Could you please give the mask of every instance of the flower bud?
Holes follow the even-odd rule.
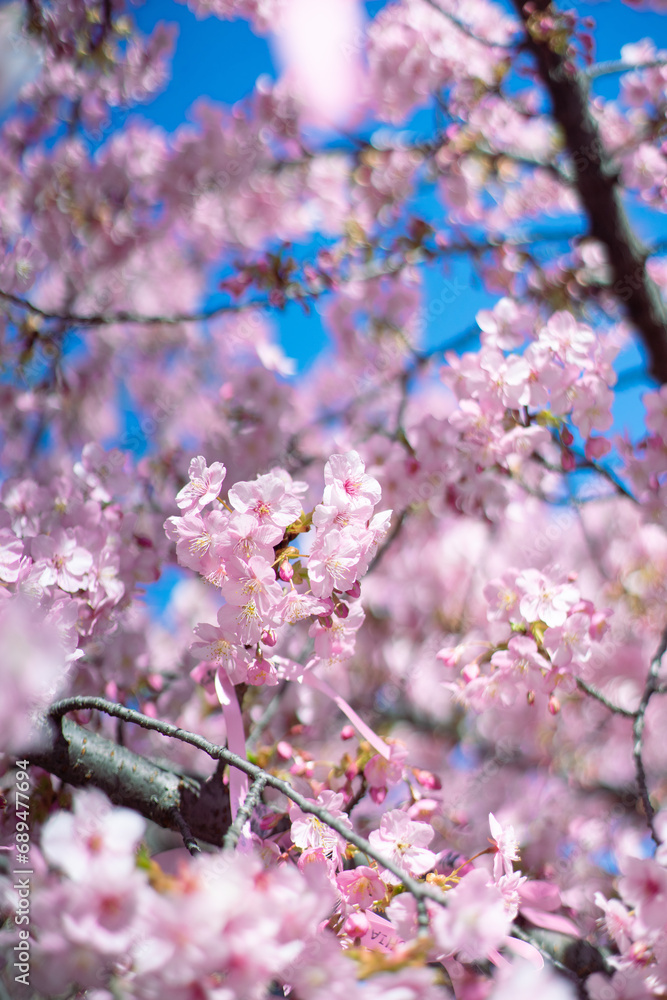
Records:
[[[343,929],[345,934],[353,938],[360,938],[364,936],[369,929],[369,921],[365,914],[361,912],[356,912],[350,914],[345,921]]]
[[[277,642],[277,637],[274,629],[270,629],[263,631],[261,638],[261,642],[265,645],[271,647],[275,646]]]

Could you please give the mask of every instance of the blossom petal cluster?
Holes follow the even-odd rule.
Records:
[[[196,658],[222,669],[233,684],[275,685],[284,673],[281,657],[265,653],[274,647],[284,627],[311,620],[310,634],[314,639],[314,658],[311,664],[349,659],[354,649],[354,637],[365,616],[358,602],[359,583],[388,528],[391,512],[373,513],[380,496],[380,484],[365,472],[364,464],[357,452],[332,456],[324,467],[324,497],[307,519],[301,506],[306,484],[293,480],[287,471],[277,467],[252,481],[235,483],[228,491],[229,505],[220,504],[219,495],[225,469],[220,462],[207,467],[203,455],[191,461],[190,482],[178,493],[177,502],[186,513],[169,518],[165,525],[168,536],[175,541],[178,560],[218,587],[224,602],[217,615],[217,624],[200,623],[195,629],[197,638],[191,649]],[[305,531],[315,536],[306,554],[292,544]],[[291,560],[298,560],[298,576],[294,570]],[[307,558],[307,571],[300,563]]]

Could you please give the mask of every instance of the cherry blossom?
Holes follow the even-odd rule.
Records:
[[[433,838],[433,831],[428,824],[412,821],[401,810],[391,810],[383,814],[379,830],[374,830],[369,837],[370,844],[411,875],[422,875],[435,865],[436,855],[426,848]],[[400,880],[392,873],[385,869],[380,871],[381,878],[389,884],[396,885]]]
[[[518,844],[513,827],[509,826],[504,829],[491,812],[488,818],[495,849],[493,874],[497,881],[502,874],[511,875],[513,871],[513,862],[519,858],[518,849]]]
[[[226,468],[219,462],[215,462],[208,468],[205,458],[201,455],[192,459],[189,469],[190,482],[177,494],[176,503],[186,514],[196,511],[200,511],[217,497],[226,474]]]
[[[351,452],[346,455],[333,455],[325,465],[324,474],[325,481],[324,504],[344,509],[347,505],[354,510],[369,504],[374,505],[380,500],[380,485],[374,478],[365,473],[364,464],[357,452]]]
[[[296,520],[301,510],[299,500],[286,489],[285,483],[275,474],[270,473],[258,478],[255,483],[238,483],[229,491],[229,500],[234,509],[242,513],[251,513],[255,515],[262,526],[272,525],[279,533],[273,537],[274,542],[280,538],[280,530]]]
[[[155,95],[182,72],[181,45],[169,24],[143,34],[126,0],[49,0],[0,11],[0,481],[0,643],[4,668],[0,718],[0,940],[4,951],[30,950],[29,990],[34,996],[195,1000],[292,996],[305,1000],[434,1000],[450,990],[460,999],[662,997],[667,989],[664,627],[667,602],[667,414],[664,305],[667,265],[660,234],[666,203],[667,53],[648,37],[611,50],[639,16],[616,2],[600,65],[594,19],[555,5],[431,0],[189,0],[181,18],[244,19],[276,64],[229,107],[207,97],[168,129]],[[30,925],[19,922],[24,904],[22,857],[30,877]],[[0,995],[15,992],[11,965],[0,968]],[[553,933],[587,945],[565,950],[555,947]]]

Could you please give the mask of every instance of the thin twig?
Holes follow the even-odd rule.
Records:
[[[92,327],[120,324],[169,325],[192,322],[202,322],[226,313],[233,313],[248,309],[258,308],[267,308],[270,304],[267,297],[243,303],[229,303],[190,313],[177,313],[169,315],[146,315],[124,310],[112,314],[106,313],[79,314],[68,312],[46,311],[29,300],[8,292],[0,291],[0,299],[4,299],[12,304],[46,320],[56,320],[73,326]]]
[[[580,678],[576,678],[576,684],[581,690],[598,701],[613,713],[618,714],[624,717],[635,719],[638,713],[637,710],[634,711],[623,708],[612,703],[597,689],[589,685]]]
[[[174,822],[182,837],[185,847],[193,857],[202,852],[188,825],[178,809],[173,809],[173,815]]]
[[[658,676],[663,655],[667,650],[667,627],[665,627],[659,646],[652,660],[641,700],[634,719],[633,732],[634,739],[633,752],[637,781],[644,808],[646,818],[652,838],[658,847],[662,843],[656,832],[654,822],[655,811],[650,801],[642,755],[642,745],[646,711],[651,697],[658,689]]]
[[[346,813],[350,815],[352,811],[365,795],[367,790],[367,784],[365,776],[362,771],[361,778],[361,782],[358,790],[350,798],[343,808]]]
[[[638,503],[638,500],[619,478],[608,468],[588,459],[575,449],[570,449],[575,456],[580,459],[576,467],[578,471],[585,469],[593,471],[604,478],[614,487],[615,491],[629,499],[634,503]]]
[[[590,80],[606,75],[618,74],[659,67],[667,65],[667,60],[663,59],[656,59],[638,63],[629,63],[623,60],[610,60],[601,62],[589,67],[582,71],[582,75],[586,77]]]
[[[243,302],[229,302],[213,307],[186,313],[164,314],[143,314],[132,311],[122,310],[115,313],[101,313],[79,314],[67,311],[51,311],[43,309],[30,300],[9,292],[0,290],[0,298],[43,319],[55,321],[78,327],[99,327],[112,325],[133,324],[148,326],[204,322],[224,314],[235,314],[246,310],[276,308],[267,296]],[[442,247],[412,250],[408,253],[397,252],[350,270],[341,281],[341,284],[368,281],[381,277],[396,275],[407,267],[429,262],[437,258],[465,254],[479,254],[500,249],[500,242],[485,242],[464,241],[451,243]],[[553,243],[573,239],[579,235],[575,232],[559,233],[536,233],[514,239],[510,236],[503,241],[505,245],[520,246],[530,246],[536,243]],[[283,289],[286,301],[301,301],[306,298],[318,299],[329,291],[328,286],[295,284]]]
[[[403,526],[407,516],[408,510],[404,509],[399,515],[394,525],[378,549],[370,563],[367,572],[370,573],[375,569],[399,534]]]
[[[425,2],[453,24],[456,28],[468,37],[477,42],[488,47],[509,50],[513,48],[511,44],[499,42],[495,42],[478,35],[467,25],[456,17],[451,13],[445,10],[434,0],[425,0]]]
[[[249,820],[260,799],[263,790],[267,782],[266,775],[260,775],[253,783],[233,822],[227,831],[223,843],[223,849],[234,849],[238,842],[243,828],[247,820]]]

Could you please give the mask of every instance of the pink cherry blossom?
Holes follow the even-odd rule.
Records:
[[[478,869],[465,874],[458,885],[447,893],[447,907],[435,911],[433,918],[433,933],[437,947],[445,955],[459,954],[462,960],[468,962],[482,959],[501,944],[507,934],[511,920],[501,891],[494,883],[489,884],[487,872]]]
[[[89,570],[92,568],[93,560],[91,553],[78,543],[73,531],[60,529],[51,536],[38,535],[32,542],[31,549],[33,557],[38,564],[45,564],[40,576],[40,585],[45,586],[56,584],[63,590],[69,593],[74,593],[87,587]]]
[[[226,474],[225,466],[219,462],[214,462],[211,466],[207,466],[205,458],[200,455],[191,460],[189,471],[190,482],[177,494],[176,501],[177,505],[187,514],[193,511],[200,511],[219,496],[221,486]]]
[[[357,578],[361,549],[354,532],[350,528],[341,530],[336,528],[328,531],[322,540],[317,542],[310,554],[308,564],[309,578],[314,595],[321,598],[329,597],[334,590],[345,591],[352,587]]]
[[[519,606],[520,611],[525,620],[530,622],[540,620],[550,627],[562,626],[566,620],[568,612],[579,599],[579,594],[575,587],[570,584],[556,584],[552,582],[544,575],[535,570],[526,570],[519,575],[517,582],[523,593]]]
[[[336,883],[347,903],[352,906],[358,906],[364,909],[369,908],[374,903],[384,898],[386,891],[386,887],[374,869],[361,865],[350,871],[339,872],[336,876]]]
[[[399,810],[391,810],[382,816],[379,830],[375,830],[370,834],[369,841],[374,848],[411,875],[422,875],[435,865],[436,855],[426,847],[434,837],[434,830],[427,824],[410,820],[407,815]],[[398,877],[386,869],[380,869],[380,875],[385,882],[395,885],[399,883]]]
[[[519,859],[518,842],[512,826],[503,827],[492,813],[489,813],[489,823],[495,849],[493,863],[493,871],[494,877],[497,881],[502,874],[509,875],[513,874],[513,862]]]
[[[374,505],[379,501],[381,492],[379,483],[372,477],[366,474],[364,464],[358,453],[353,451],[345,455],[333,455],[326,464],[324,472],[325,479],[324,504],[344,510],[348,508],[363,508],[369,504]]]
[[[222,587],[222,594],[229,605],[243,606],[252,598],[261,616],[270,617],[274,612],[275,607],[280,601],[282,597],[282,589],[276,581],[275,574],[269,562],[259,556],[253,556],[245,563],[238,563],[230,567],[231,576]]]
[[[297,497],[288,491],[283,480],[274,474],[270,473],[259,477],[253,482],[244,482],[236,483],[229,493],[229,500],[234,509],[242,513],[251,513],[256,517],[261,525],[270,525],[277,529],[283,529],[296,520],[301,512],[301,506]],[[273,540],[277,542],[283,533],[278,531]]]
[[[294,844],[304,850],[321,849],[329,856],[333,858],[337,866],[341,864],[342,852],[344,848],[344,841],[341,835],[327,827],[320,819],[312,814],[302,812],[298,807],[294,806],[290,809],[291,831],[291,837]],[[344,798],[342,794],[326,790],[319,795],[317,801],[319,805],[326,809],[329,814],[340,820],[343,824],[351,829],[352,825],[349,819],[343,810]]]
[[[92,789],[78,792],[73,813],[61,811],[48,820],[42,834],[42,850],[49,863],[57,867],[75,881],[83,881],[88,875],[91,868],[101,861],[113,860],[118,876],[134,869],[134,851],[143,835],[146,823],[137,813],[128,809],[113,808],[105,797],[96,790]]]

